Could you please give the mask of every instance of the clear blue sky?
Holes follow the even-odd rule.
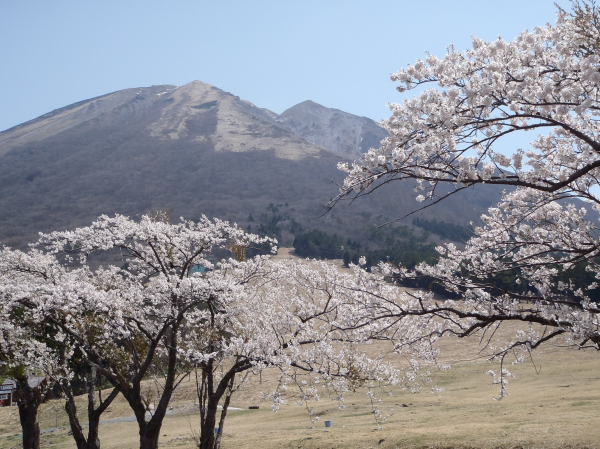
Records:
[[[490,41],[499,35],[510,41],[522,30],[554,22],[556,9],[552,0],[490,0],[354,1],[328,0],[276,1],[179,0],[163,1],[146,0],[94,1],[0,0],[0,130],[6,129],[68,104],[121,89],[159,84],[183,85],[197,78],[278,113],[304,100],[312,100],[324,105],[378,120],[388,117],[387,103],[401,100],[388,75],[425,54],[425,50],[441,56],[448,44],[454,43],[459,50],[469,47],[471,34]],[[558,0],[563,7],[569,6],[567,0]]]

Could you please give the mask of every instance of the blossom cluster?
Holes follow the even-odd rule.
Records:
[[[440,328],[423,326],[423,337],[446,334],[464,336],[497,328],[508,321],[525,324],[504,342],[489,346],[492,358],[514,354],[519,362],[523,354],[560,335],[570,345],[600,349],[600,308],[594,299],[600,272],[598,262],[600,243],[598,223],[600,176],[600,59],[593,31],[600,12],[594,4],[574,2],[573,14],[559,9],[556,23],[520,33],[513,41],[472,39],[472,48],[460,53],[451,46],[443,59],[431,55],[391,75],[401,93],[416,90],[418,95],[390,106],[393,115],[382,123],[391,135],[353,164],[339,163],[339,168],[348,173],[337,199],[366,195],[370,186],[405,179],[416,180],[417,199],[428,207],[465,188],[483,188],[484,184],[507,186],[498,204],[481,217],[480,226],[474,226],[474,236],[462,247],[450,243],[439,246],[440,260],[433,265],[422,263],[412,271],[400,267],[382,266],[393,278],[427,278],[443,286],[454,299],[441,303],[424,299],[412,311],[390,312],[398,316],[434,317],[440,321]],[[539,131],[527,149],[515,148],[510,151],[504,144],[510,134]],[[490,372],[504,395],[509,371],[503,366],[498,373]],[[515,279],[511,284],[499,280],[502,276]]]

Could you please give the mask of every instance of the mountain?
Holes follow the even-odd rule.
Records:
[[[124,90],[80,102],[54,111],[0,133],[0,156],[13,148],[59,135],[84,125],[92,125],[97,129],[119,123],[133,123],[144,126],[143,135],[154,138],[157,142],[170,140],[192,142],[201,146],[209,140],[215,151],[227,151],[238,152],[260,150],[273,150],[276,157],[293,160],[318,155],[323,149],[278,126],[276,113],[261,108],[206,83],[195,81],[181,87],[166,85]]]
[[[375,122],[310,102],[301,103],[279,115],[208,84],[196,81],[180,87],[165,85],[123,90],[69,105],[0,133],[0,243],[20,248],[37,238],[37,233],[86,225],[99,215],[121,213],[132,217],[157,210],[169,210],[174,220],[181,216],[193,220],[203,214],[234,221],[255,231],[261,219],[271,220],[276,208],[282,221],[296,220],[304,225],[343,235],[358,235],[364,225],[394,220],[417,207],[411,185],[399,184],[351,204],[339,204],[333,211],[318,219],[324,212],[322,205],[339,192],[334,182],[342,182],[344,175],[335,168],[338,161],[355,158],[369,146],[375,146],[387,133]],[[463,225],[475,219],[497,199],[497,192],[485,193],[479,189],[467,198],[456,195],[436,209],[431,208],[418,213],[421,218],[436,218]],[[284,244],[291,244],[292,234],[283,232]]]
[[[357,159],[370,148],[379,146],[380,141],[389,136],[386,130],[374,121],[365,117],[360,117],[335,109],[327,108],[312,101],[305,101],[284,111],[276,120],[284,128],[313,143],[347,159]]]

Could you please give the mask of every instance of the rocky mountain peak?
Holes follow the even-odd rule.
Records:
[[[361,117],[336,109],[326,107],[309,100],[298,104],[284,111],[276,120],[282,126],[307,140],[336,154],[345,158],[352,159],[358,158],[372,147],[378,147],[381,140],[389,136],[386,130],[374,121],[365,117]]]
[[[161,85],[123,90],[79,102],[56,110],[0,133],[0,155],[16,147],[48,138],[93,121],[96,128],[115,123],[137,127],[141,124],[150,137],[161,140],[188,140],[194,142],[209,142],[216,151],[238,152],[268,150],[273,151],[276,157],[295,160],[307,157],[317,157],[324,150],[347,159],[358,158],[371,147],[378,146],[380,141],[388,135],[382,127],[370,119],[353,115],[337,109],[328,108],[309,100],[293,106],[280,115],[251,103],[207,83],[196,80],[183,86]]]

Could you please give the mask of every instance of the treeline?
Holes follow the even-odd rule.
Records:
[[[270,203],[266,211],[257,216],[256,220],[252,213],[247,218],[249,223],[247,229],[248,232],[253,232],[261,236],[266,237],[274,238],[281,242],[283,229],[281,222],[291,222],[291,232],[297,231],[304,228],[290,216],[290,212],[294,212],[294,207],[290,208],[288,202],[279,204]],[[246,253],[247,257],[253,257],[259,254],[271,254],[271,249],[270,245],[255,245],[247,248]],[[257,220],[256,228],[254,231],[252,225]]]
[[[361,256],[365,256],[367,269],[383,261],[390,262],[412,268],[417,264],[424,261],[431,263],[438,259],[434,244],[427,242],[429,235],[426,233],[418,235],[408,226],[388,227],[365,226],[364,231],[364,238],[362,242],[350,239],[345,239],[335,234],[331,235],[316,229],[308,230],[297,234],[293,244],[296,254],[302,257],[325,259],[343,259],[346,266],[352,263],[357,264]]]
[[[365,257],[365,268],[369,269],[381,262],[389,262],[396,265],[401,265],[410,269],[422,262],[433,264],[438,260],[439,254],[435,249],[436,244],[428,242],[430,235],[427,231],[419,236],[408,226],[386,227],[367,226],[363,228],[362,242],[350,239],[345,239],[335,234],[331,235],[316,229],[307,230],[297,234],[293,244],[296,254],[302,257],[322,259],[337,259],[342,258],[347,267],[350,263],[358,264],[360,257]],[[400,282],[407,287],[423,288],[449,297],[448,293],[441,287],[428,278],[410,280],[404,279]]]
[[[294,209],[287,204],[275,204],[271,203],[263,213],[248,215],[248,231],[253,231],[260,235],[275,238],[281,241],[284,230],[294,235],[293,244],[296,254],[302,257],[321,259],[343,259],[346,265],[353,263],[357,264],[362,255],[366,258],[368,268],[382,261],[386,261],[412,268],[417,264],[424,261],[434,263],[437,259],[437,254],[434,243],[428,241],[430,232],[416,232],[413,228],[406,226],[395,226],[378,227],[371,225],[365,226],[359,235],[341,236],[336,233],[331,234],[319,229],[306,227],[292,217]],[[250,250],[250,254],[260,253],[263,249],[258,248]]]
[[[437,221],[436,219],[430,220],[414,218],[412,222],[413,225],[421,228],[427,231],[438,235],[446,239],[458,242],[465,242],[473,235],[473,231],[462,226],[442,221]]]
[[[365,240],[378,248],[370,249],[358,241],[346,240],[335,234],[331,235],[316,229],[307,230],[296,235],[294,246],[296,254],[302,257],[322,259],[343,259],[345,265],[358,264],[361,256],[365,256],[367,269],[383,261],[388,262],[411,269],[421,262],[435,264],[439,257],[434,244],[428,242],[429,234],[416,235],[411,228],[404,226],[379,228],[374,226],[364,228]],[[520,280],[517,270],[500,273],[486,280],[496,288],[524,294],[528,291],[535,292],[533,287]],[[588,263],[581,263],[567,271],[563,271],[557,266],[558,273],[557,280],[567,284],[571,283],[575,286],[582,286],[591,285],[594,281],[594,275],[586,269]],[[442,286],[434,282],[431,278],[424,277],[419,279],[404,279],[400,282],[407,287],[423,288],[448,297],[458,297],[458,295],[448,293]],[[586,291],[592,301],[600,302],[600,289]],[[566,300],[579,301],[578,297],[566,298]]]
[[[322,259],[343,259],[344,265],[358,264],[360,257],[365,257],[367,269],[381,262],[388,262],[411,269],[421,262],[432,264],[437,262],[439,255],[435,249],[436,244],[429,241],[431,234],[435,234],[445,239],[457,242],[465,242],[473,235],[473,231],[464,227],[443,221],[414,218],[413,225],[422,229],[422,233],[415,232],[414,228],[406,226],[389,226],[379,227],[371,225],[363,227],[362,234],[353,238],[344,237],[335,233],[331,234],[319,229],[307,228],[290,216],[287,212],[294,209],[287,204],[270,204],[265,213],[260,214],[257,229],[259,235],[272,237],[280,239],[284,228],[294,235],[293,247],[299,257]],[[507,271],[488,279],[489,283],[497,288],[525,294],[529,290],[534,292],[534,288],[519,280],[518,271]],[[565,272],[557,266],[559,273],[557,280],[567,283],[571,282],[575,285],[591,285],[593,275],[586,269],[587,263],[582,263]],[[416,280],[402,280],[403,285],[427,289],[449,296],[442,287],[434,283],[432,279],[423,278]],[[593,301],[600,301],[600,289],[585,292]],[[261,253],[268,254],[269,248],[248,249],[250,255]],[[254,217],[250,214],[249,221],[254,222]]]
[[[322,259],[338,259],[343,257],[345,246],[351,244],[351,239],[347,241],[335,234],[331,235],[317,229],[311,229],[295,234],[295,238],[293,244],[296,254],[302,257]]]
[[[278,204],[270,203],[265,212],[258,216],[258,228],[254,231],[252,231],[252,225],[248,224],[247,231],[250,232],[254,232],[259,235],[274,238],[281,240],[283,228],[278,223],[292,220],[293,223],[296,223],[294,219],[290,217],[289,211],[294,211],[294,208],[289,209],[289,205],[287,202],[284,204]],[[254,217],[251,213],[248,217],[248,223],[256,222]],[[283,212],[279,213],[282,208]]]

